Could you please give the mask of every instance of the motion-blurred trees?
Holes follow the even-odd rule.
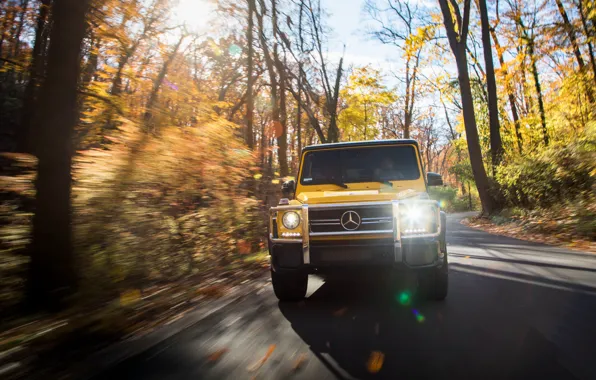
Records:
[[[419,142],[424,169],[440,172],[457,191],[461,207],[469,204],[476,186],[486,212],[497,211],[496,197],[505,206],[546,207],[562,197],[581,197],[585,205],[590,196],[562,189],[595,176],[587,164],[572,171],[567,163],[591,157],[593,136],[587,132],[596,124],[594,101],[596,80],[596,3],[592,0],[555,1],[529,0],[479,0],[476,7],[469,1],[439,0],[437,5],[405,0],[367,0],[368,37],[395,47],[395,59],[384,68],[352,62],[358,51],[330,51],[331,44],[348,36],[334,36],[320,0],[275,0],[217,1],[211,26],[198,31],[175,16],[176,0],[90,1],[80,29],[73,29],[65,43],[82,33],[76,57],[70,49],[62,59],[66,67],[56,67],[52,50],[66,48],[59,43],[65,20],[58,11],[64,2],[47,0],[4,0],[0,4],[0,151],[32,153],[39,161],[37,212],[32,206],[33,188],[19,176],[1,191],[9,206],[2,205],[1,250],[3,262],[20,262],[33,258],[32,274],[51,285],[32,295],[51,294],[54,302],[79,280],[109,278],[109,292],[140,282],[187,275],[236,260],[239,246],[260,247],[267,205],[276,203],[278,182],[297,171],[300,151],[305,145],[346,140],[414,137]],[[60,269],[44,263],[54,254],[62,255]],[[33,237],[31,258],[21,249]],[[541,167],[554,178],[537,174],[533,167]],[[547,188],[557,189],[555,198],[542,194]],[[30,231],[31,215],[36,215],[33,236]],[[505,177],[519,178],[522,189]],[[208,12],[207,2],[196,10]],[[27,155],[18,162],[34,162]],[[82,20],[74,16],[66,25]],[[50,269],[45,274],[36,263]]]

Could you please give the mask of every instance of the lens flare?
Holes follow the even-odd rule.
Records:
[[[425,318],[418,310],[414,309],[412,311],[416,318],[417,322],[422,323],[425,321]]]
[[[242,50],[238,45],[234,44],[230,45],[230,46],[228,50],[231,56],[235,57],[239,57],[241,55],[242,51]]]
[[[398,301],[401,305],[408,305],[411,301],[411,293],[408,291],[403,291],[396,297]]]

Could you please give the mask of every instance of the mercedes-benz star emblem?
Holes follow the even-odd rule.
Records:
[[[340,218],[341,224],[345,230],[352,231],[358,229],[361,223],[361,218],[357,212],[349,210],[344,213],[343,212],[341,219]]]

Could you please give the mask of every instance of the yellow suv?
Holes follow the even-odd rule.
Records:
[[[283,301],[299,300],[305,297],[309,274],[316,273],[325,274],[347,268],[382,270],[387,269],[399,275],[408,272],[416,274],[420,291],[428,298],[440,300],[446,298],[448,286],[448,267],[445,236],[446,232],[445,213],[441,211],[438,202],[429,199],[426,187],[443,185],[441,176],[433,172],[424,176],[418,144],[413,140],[381,140],[315,145],[303,149],[297,180],[285,182],[282,186],[283,197],[278,206],[270,208],[269,241],[272,282],[276,296]]]

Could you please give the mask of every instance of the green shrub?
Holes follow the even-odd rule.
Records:
[[[457,189],[445,186],[438,186],[436,187],[430,187],[428,192],[431,199],[436,200],[440,202],[442,208],[447,208],[447,206],[451,205],[455,198],[457,194]]]
[[[521,207],[527,209],[543,208],[589,196],[594,190],[596,186],[596,138],[585,138],[564,146],[554,145],[537,153],[515,158],[514,160],[499,167],[496,176],[501,188],[507,206]]]
[[[446,186],[441,187],[429,187],[429,195],[431,199],[439,201],[441,206],[441,209],[448,212],[460,212],[476,210],[479,203],[477,197],[472,196],[472,205],[471,209],[468,195],[457,195],[457,189]]]
[[[479,209],[479,201],[477,197],[473,195],[472,198],[472,204],[470,208],[470,202],[469,197],[466,193],[466,195],[461,195],[457,197],[454,200],[451,205],[451,209],[447,211],[456,212],[474,211]]]

